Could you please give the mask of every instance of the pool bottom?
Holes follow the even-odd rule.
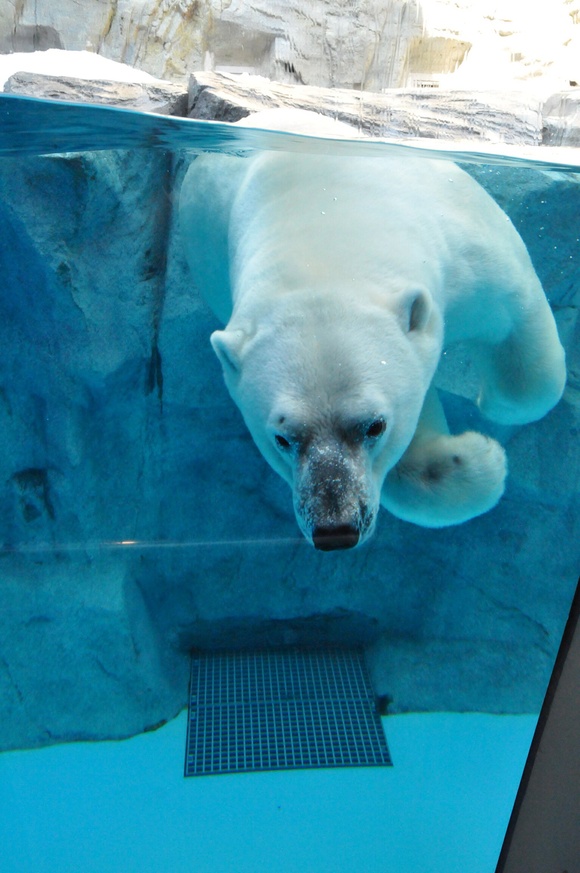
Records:
[[[183,711],[179,717],[158,731],[120,742],[72,744],[0,755],[0,841],[3,846],[3,873],[105,873],[272,873],[345,873],[370,869],[380,873],[493,873],[537,719],[533,715],[505,716],[442,713],[389,716],[385,719],[394,767],[286,771],[184,779],[182,767],[187,715]]]

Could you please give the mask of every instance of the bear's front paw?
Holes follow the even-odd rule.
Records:
[[[440,435],[413,441],[395,468],[389,472],[382,489],[381,504],[399,518],[427,527],[440,527],[462,523],[493,508],[503,494],[507,467],[506,457],[503,449],[495,440],[475,432],[467,432],[458,436]]]

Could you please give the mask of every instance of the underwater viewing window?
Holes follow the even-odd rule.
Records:
[[[39,80],[18,70],[0,99],[0,830],[2,873],[158,873],[353,873],[549,873],[577,873],[575,800],[556,803],[545,762],[561,741],[570,770],[557,786],[574,792],[576,646],[580,560],[580,166],[572,51],[549,66],[515,4],[505,24],[487,17],[479,35],[459,3],[441,26],[438,2],[374,4],[327,14],[314,2],[305,28],[303,11],[207,2],[165,9],[173,38],[145,45],[154,16],[126,9],[127,51],[177,82],[125,82],[116,95],[110,81]],[[9,50],[34,43],[55,51],[62,40],[53,25],[17,23]],[[570,2],[545,24],[545,41],[563,39],[580,18]],[[123,39],[116,10],[99,47]],[[506,75],[523,88],[492,92]],[[475,87],[487,65],[490,88]],[[193,54],[198,72],[185,84]],[[542,843],[531,863],[524,851]]]

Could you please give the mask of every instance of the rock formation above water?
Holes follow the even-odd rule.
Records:
[[[367,135],[397,140],[422,139],[531,146],[543,145],[573,147],[580,143],[580,89],[572,88],[543,98],[528,92],[479,91],[475,93],[457,90],[391,89],[378,93],[304,86],[294,86],[255,76],[199,72],[190,75],[188,87],[160,80],[130,81],[130,68],[119,66],[125,81],[79,78],[69,75],[49,75],[25,69],[12,73],[4,83],[4,93],[47,99],[108,105],[142,111],[201,119],[233,122],[261,109],[280,106],[308,109],[322,112],[349,123]],[[38,67],[38,58],[35,54],[31,67]],[[27,56],[21,55],[22,65],[26,68]],[[80,71],[86,62],[84,57],[79,59]]]
[[[147,82],[119,82],[108,80],[87,80],[65,76],[51,76],[25,71],[13,73],[4,85],[4,93],[24,95],[45,100],[71,101],[88,104],[110,105],[131,110],[169,115],[185,116],[187,112],[187,96],[183,87],[177,84],[159,81]]]
[[[331,0],[236,0],[224,3],[220,0],[140,0],[94,0],[79,12],[78,0],[21,0],[0,6],[0,53],[46,49],[89,50],[171,81],[185,81],[191,69],[254,73],[288,83],[373,90],[420,86],[460,87],[467,90],[496,88],[517,90],[523,82],[536,90],[549,80],[549,90],[559,90],[580,79],[580,8],[577,0],[554,0],[548,5],[507,0],[499,4],[493,0],[371,0],[355,4]]]

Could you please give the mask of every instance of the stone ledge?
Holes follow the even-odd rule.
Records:
[[[277,83],[259,76],[204,72],[195,72],[190,77],[188,101],[188,117],[233,122],[261,109],[280,107],[309,109],[331,115],[360,129],[371,136],[393,138],[425,137],[443,140],[468,140],[480,142],[499,142],[538,146],[542,140],[542,107],[540,99],[529,94],[489,92],[444,91],[437,89],[394,89],[378,93]]]
[[[4,92],[17,95],[46,99],[105,105],[158,114],[177,116],[185,116],[187,109],[187,97],[183,86],[167,82],[152,83],[122,82],[107,80],[91,80],[69,77],[51,76],[30,72],[17,72],[8,79],[4,87]]]
[[[193,118],[233,122],[262,109],[277,107],[300,108],[318,111],[355,126],[369,135],[393,139],[420,138],[501,143],[520,145],[580,146],[580,87],[556,93],[545,100],[530,92],[472,91],[429,89],[392,89],[377,93],[277,83],[258,76],[205,72],[197,72],[190,75],[188,98],[188,115]]]
[[[187,95],[182,85],[160,80],[154,83],[120,82],[105,79],[91,80],[18,71],[8,79],[4,88],[5,93],[45,99],[105,105],[158,114],[228,122],[235,122],[257,111],[277,107],[298,108],[321,112],[352,125],[368,135],[393,139],[427,138],[436,140],[519,145],[580,146],[580,87],[556,93],[545,100],[530,92],[467,91],[420,88],[416,89],[391,89],[378,93],[279,83],[260,76],[209,72],[191,73]]]
[[[580,146],[580,87],[553,94],[544,104],[543,113],[544,118],[543,137],[542,141],[544,145],[575,147]]]

